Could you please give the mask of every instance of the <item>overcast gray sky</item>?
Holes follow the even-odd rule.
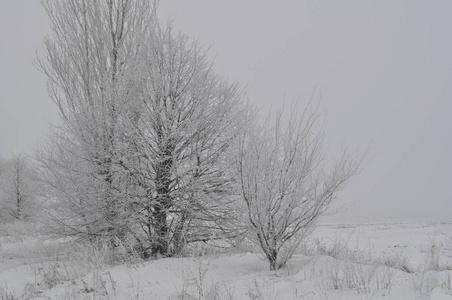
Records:
[[[216,68],[232,80],[247,84],[249,99],[267,110],[280,107],[285,95],[287,102],[300,97],[300,101],[306,101],[316,85],[322,93],[322,104],[327,110],[327,144],[332,153],[345,141],[364,152],[371,142],[367,165],[340,196],[342,203],[355,203],[345,214],[353,216],[408,216],[415,215],[452,216],[452,196],[448,189],[451,182],[452,158],[452,117],[452,1],[379,0],[371,1],[232,0],[228,1],[186,0],[160,0],[160,18],[175,17],[175,26],[192,35],[205,47],[210,47],[209,53],[216,60]],[[14,153],[29,152],[41,142],[50,122],[58,122],[58,111],[47,96],[44,78],[32,65],[36,50],[41,48],[43,36],[49,31],[46,16],[37,0],[5,0],[0,13],[0,156],[9,157]]]

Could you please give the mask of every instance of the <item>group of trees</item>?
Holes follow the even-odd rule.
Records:
[[[113,249],[120,243],[130,246],[145,258],[155,254],[169,256],[179,253],[187,243],[245,236],[261,246],[273,270],[283,265],[347,181],[356,172],[357,160],[344,155],[328,170],[324,169],[322,130],[319,126],[320,113],[310,106],[305,110],[291,115],[287,121],[280,115],[262,120],[246,103],[243,90],[215,72],[205,52],[186,34],[173,30],[171,24],[161,25],[156,14],[156,4],[148,0],[64,0],[60,1],[42,0],[51,22],[52,35],[46,39],[39,67],[47,75],[49,94],[60,110],[62,124],[53,129],[48,145],[39,152],[40,177],[48,186],[47,200],[56,202],[51,212],[59,233],[89,240],[104,239]]]
[[[239,128],[242,92],[237,85],[229,83],[214,71],[204,52],[186,34],[174,32],[171,25],[161,26],[157,21],[153,4],[149,0],[129,1],[43,1],[55,33],[45,42],[45,54],[38,65],[48,77],[50,95],[60,109],[63,125],[55,130],[51,145],[38,157],[44,169],[43,177],[53,188],[53,198],[64,200],[55,214],[65,233],[91,239],[100,237],[110,239],[113,246],[118,241],[133,244],[143,257],[156,254],[167,255],[178,253],[187,242],[211,239],[233,229],[228,217],[231,212],[232,173],[227,170],[227,161],[235,133]]]

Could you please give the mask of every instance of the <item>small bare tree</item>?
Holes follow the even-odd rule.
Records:
[[[7,160],[3,164],[4,168],[4,172],[1,173],[1,182],[0,186],[1,196],[1,208],[4,214],[3,216],[5,220],[11,220],[18,221],[29,220],[36,215],[36,203],[38,196],[38,186],[35,180],[33,172],[26,158],[19,155]]]
[[[276,270],[285,264],[291,257],[298,246],[314,227],[318,219],[325,211],[349,179],[356,173],[359,163],[356,157],[350,157],[344,150],[337,163],[331,165],[326,161],[323,149],[324,132],[318,108],[309,106],[301,112],[294,108],[287,121],[283,117],[283,112],[278,112],[273,120],[270,115],[266,120],[251,123],[242,137],[237,155],[237,171],[241,194],[247,209],[249,225],[252,240],[261,247],[270,265],[270,270]]]

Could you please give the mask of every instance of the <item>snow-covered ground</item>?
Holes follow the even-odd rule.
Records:
[[[108,255],[107,251],[88,249],[57,241],[44,240],[38,236],[0,237],[0,299],[208,299],[452,299],[452,221],[417,221],[374,223],[321,223],[306,244],[283,269],[270,272],[262,255],[248,247],[226,251],[217,251],[204,256],[177,258],[167,258],[144,262],[130,262],[122,265],[108,266],[103,263]]]

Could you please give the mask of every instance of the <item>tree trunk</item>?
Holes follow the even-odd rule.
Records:
[[[153,205],[154,211],[153,210],[154,230],[154,240],[151,241],[152,245],[152,253],[155,255],[169,255],[169,228],[167,222],[167,210],[172,206],[171,191],[171,169],[173,165],[172,154],[174,146],[170,140],[165,146],[161,157],[161,161],[157,163],[156,170],[156,187],[157,197],[155,205]],[[160,142],[164,142],[164,131],[161,127],[157,130]]]
[[[277,251],[273,249],[271,249],[268,254],[267,252],[266,255],[270,264],[270,271],[272,271],[277,270],[279,266],[277,264]]]
[[[166,209],[160,205],[156,206],[154,211],[155,229],[155,236],[156,234],[155,240],[152,241],[152,253],[155,255],[168,255],[168,241],[169,239],[168,235],[167,214]]]

